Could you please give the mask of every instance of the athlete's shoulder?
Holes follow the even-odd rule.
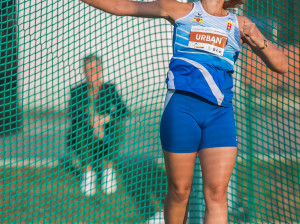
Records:
[[[173,25],[175,21],[180,18],[183,17],[189,13],[193,8],[194,3],[190,2],[186,3],[187,2],[181,2],[174,0],[157,0],[160,2],[161,6],[166,13],[167,13],[169,20]]]

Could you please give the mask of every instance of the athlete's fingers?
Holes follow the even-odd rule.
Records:
[[[243,33],[244,38],[248,41],[247,42],[251,44],[251,45],[255,45],[255,44],[251,39],[251,37],[247,34]]]
[[[256,28],[257,29],[255,24],[253,23],[245,22],[243,27],[243,31],[244,35],[246,38],[248,37],[252,39],[256,37],[254,36],[257,36],[257,32]]]
[[[254,23],[244,21],[244,24],[242,32],[243,32],[244,36],[244,37],[250,44],[260,48],[261,47],[264,45],[264,41],[265,39],[264,37]]]
[[[243,32],[246,36],[250,36],[253,35],[254,31],[255,25],[254,23],[245,22],[243,28]]]

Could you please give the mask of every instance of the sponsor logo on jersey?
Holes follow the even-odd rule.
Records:
[[[229,32],[232,28],[233,25],[234,27],[235,23],[234,24],[232,19],[227,20],[229,21],[225,20],[225,21],[227,24],[227,30],[229,30]]]
[[[224,31],[216,28],[210,27],[195,26],[197,25],[193,26],[192,26],[189,40],[189,44],[188,47],[190,48],[197,49],[205,51],[221,56],[223,56],[224,51],[227,43],[228,38],[228,34]]]
[[[196,13],[198,14],[194,17],[192,22],[194,22],[203,24],[203,20],[202,15],[201,13]]]
[[[211,33],[207,33],[197,32],[199,33],[194,32],[192,34],[191,32],[190,40],[196,42],[206,43],[211,45],[223,48],[225,48],[227,41],[227,37],[224,36]]]

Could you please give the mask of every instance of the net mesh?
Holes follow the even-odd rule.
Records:
[[[159,136],[159,126],[166,89],[164,82],[169,60],[172,54],[172,26],[162,19],[148,19],[112,16],[78,1],[1,0],[1,16],[0,125],[0,221],[4,223],[163,223],[163,202],[167,187],[165,170]],[[243,47],[235,69],[234,106],[239,146],[237,163],[229,185],[228,195],[229,221],[233,223],[300,223],[299,136],[299,116],[300,112],[299,87],[299,36],[300,6],[299,1],[247,1],[241,9],[236,10],[237,14],[247,16],[256,23],[266,37],[282,49],[289,59],[289,72],[283,75],[272,72],[247,47]],[[189,208],[189,223],[203,223],[205,205],[203,197],[200,165],[197,160]],[[98,80],[99,89],[91,87],[91,80]]]

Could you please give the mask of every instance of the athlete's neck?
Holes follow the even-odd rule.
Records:
[[[214,16],[226,16],[228,14],[226,10],[223,9],[224,1],[225,0],[202,0],[201,2],[203,7],[206,12]]]

